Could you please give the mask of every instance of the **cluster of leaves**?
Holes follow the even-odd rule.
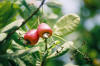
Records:
[[[43,5],[48,7],[47,8],[52,10],[52,12],[44,14],[46,12],[42,10],[41,10],[34,16],[23,26],[15,32],[13,33],[11,33],[22,24],[24,20],[26,20],[32,13],[33,12],[38,8],[35,4],[28,3],[24,0],[20,1],[19,0],[15,0],[7,1],[9,0],[5,0],[1,2],[0,3],[0,65],[3,66],[41,66],[43,60],[47,52],[48,52],[48,56],[46,56],[47,60],[47,66],[49,66],[48,62],[49,64],[51,60],[59,57],[63,55],[67,52],[69,48],[70,44],[74,44],[72,42],[68,42],[63,39],[63,37],[74,31],[78,24],[79,24],[80,20],[79,16],[75,15],[77,14],[72,14],[64,15],[64,16],[60,18],[58,17],[54,19],[49,17],[49,16],[53,16],[49,14],[51,14],[55,17],[54,15],[59,16],[57,15],[61,16],[62,14],[61,9],[61,5],[55,1],[54,2],[52,1],[46,3]],[[44,40],[42,39],[41,38],[37,45],[34,46],[26,45],[24,43],[23,37],[26,31],[37,28],[37,25],[41,22],[45,22],[49,24],[54,26],[51,26],[54,31],[53,36],[48,39],[48,47],[47,51],[44,51]],[[56,49],[60,49],[61,50],[54,50]],[[67,46],[68,44],[69,46]],[[58,53],[56,52],[58,51]],[[59,21],[56,21],[57,20]]]

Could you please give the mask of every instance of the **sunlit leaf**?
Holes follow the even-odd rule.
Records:
[[[8,32],[8,33],[14,30],[19,27],[22,23],[23,19],[18,19],[20,20],[16,20],[16,21],[9,24],[2,29],[1,32]]]
[[[73,32],[80,22],[80,17],[78,15],[74,14],[70,14],[66,15],[60,18],[57,22],[54,27],[54,32],[55,30],[54,34],[61,36],[65,36],[72,32]]]
[[[0,42],[4,40],[7,36],[7,33],[0,33]]]

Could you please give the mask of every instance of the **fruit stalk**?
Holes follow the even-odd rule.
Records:
[[[45,44],[45,50],[43,58],[41,65],[42,66],[46,66],[47,59],[48,53],[48,49],[47,40],[49,36],[49,34],[48,33],[44,33],[43,35]]]

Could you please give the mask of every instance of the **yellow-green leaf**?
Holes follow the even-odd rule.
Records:
[[[54,32],[55,30],[54,34],[61,36],[65,36],[72,32],[73,32],[80,22],[80,17],[78,15],[74,14],[67,14],[69,15],[62,16],[57,22],[54,26]]]

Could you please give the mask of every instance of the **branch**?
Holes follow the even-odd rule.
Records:
[[[21,27],[27,23],[33,16],[37,14],[39,10],[43,5],[45,1],[46,0],[43,0],[40,5],[29,17],[24,21],[23,21],[21,25],[13,31],[9,33],[7,37],[1,42],[0,43],[0,44],[4,42],[4,40],[10,38],[12,35],[13,34]]]

